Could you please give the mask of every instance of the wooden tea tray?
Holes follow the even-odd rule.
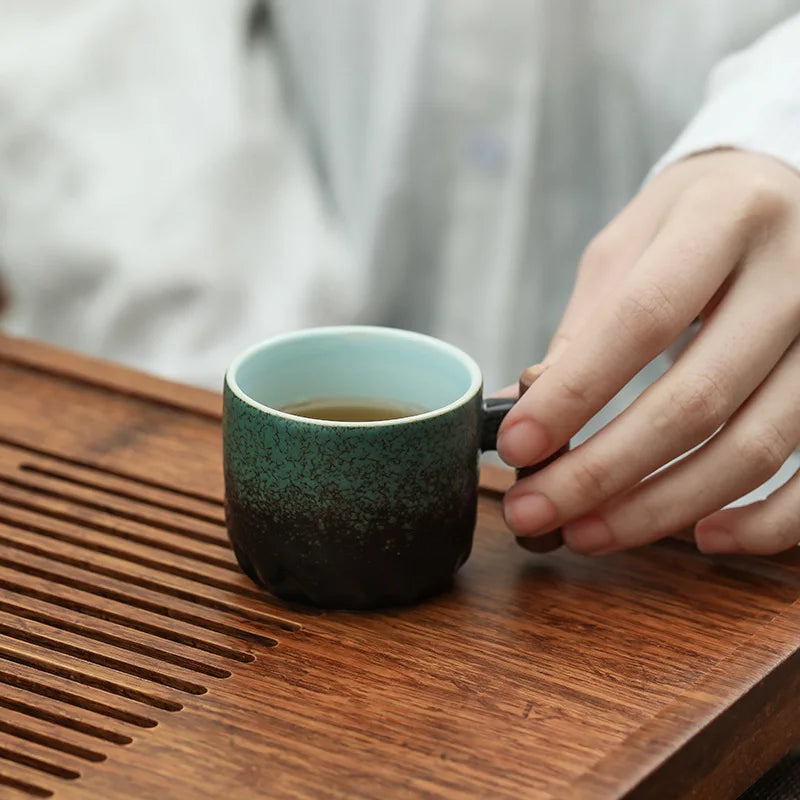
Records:
[[[797,551],[773,559],[705,558],[687,541],[675,540],[612,557],[591,560],[564,552],[538,557],[519,549],[502,524],[499,497],[508,473],[486,469],[474,553],[452,593],[417,607],[370,614],[318,613],[287,607],[262,593],[239,572],[226,542],[221,495],[219,397],[28,342],[0,337],[0,797],[98,800],[130,798],[568,798],[734,798],[800,739],[800,561]]]

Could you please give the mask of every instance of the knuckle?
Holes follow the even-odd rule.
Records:
[[[669,531],[669,510],[658,496],[640,492],[635,487],[631,494],[620,495],[620,500],[613,500],[607,507],[608,513],[604,514],[604,520],[609,530],[612,539],[619,545],[634,546],[656,540]]]
[[[782,220],[793,205],[786,189],[782,183],[767,175],[755,174],[750,177],[742,198],[743,206],[742,210],[744,221],[749,222],[758,227],[771,223]]]
[[[607,228],[596,235],[585,248],[579,263],[579,271],[594,271],[604,269],[617,258],[618,248],[616,237],[611,234]]]
[[[592,405],[592,396],[588,382],[584,381],[577,375],[561,370],[557,378],[557,389],[562,398],[580,407],[587,407]]]
[[[710,173],[700,177],[689,186],[685,191],[683,199],[690,209],[699,213],[707,213],[710,208],[718,208],[721,202],[726,202],[730,205],[732,195],[730,187],[730,180],[715,173]]]
[[[754,170],[750,169],[739,191],[731,194],[729,177],[717,176],[709,179],[710,183],[708,191],[713,192],[714,201],[717,205],[721,202],[725,203],[734,210],[732,221],[738,226],[743,226],[747,229],[757,229],[782,221],[793,206],[793,201],[784,182],[780,180],[769,170]]]
[[[760,232],[784,221],[796,203],[786,185],[772,170],[761,167],[760,169],[749,169],[747,174],[737,182],[737,191],[731,192],[731,176],[717,173],[709,174],[699,179],[687,192],[688,202],[701,213],[707,213],[710,208],[719,211],[721,205],[726,211],[725,218],[729,220],[731,231],[749,235]]]
[[[759,481],[764,481],[773,476],[781,467],[793,450],[788,441],[775,426],[765,425],[760,428],[752,431],[741,440],[738,445],[738,456],[745,465],[753,478]]]
[[[673,430],[680,430],[692,435],[695,440],[709,437],[727,419],[729,408],[728,393],[723,382],[710,374],[688,379],[670,393],[666,407],[662,414],[656,415],[655,419],[661,421],[661,426]]]
[[[642,531],[646,532],[649,539],[659,536],[665,532],[665,511],[655,498],[639,498],[635,506],[637,527]]]
[[[584,454],[574,462],[572,473],[573,482],[584,504],[589,505],[610,497],[616,492],[613,479],[614,471],[594,456],[588,457]]]
[[[617,320],[622,327],[635,343],[645,347],[649,350],[666,348],[681,329],[679,314],[673,302],[662,288],[654,284],[625,294],[619,301],[616,311]]]

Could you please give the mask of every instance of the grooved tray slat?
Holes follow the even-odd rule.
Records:
[[[509,475],[489,468],[484,475],[475,553],[450,594],[413,608],[366,614],[322,613],[287,606],[257,590],[237,569],[224,532],[218,397],[32,343],[0,337],[0,797],[99,800],[138,798],[469,798],[733,798],[800,739],[796,700],[800,691],[800,560],[796,552],[770,559],[704,558],[685,540],[675,539],[638,551],[595,561],[568,555],[533,556],[517,549],[502,524],[499,497]]]

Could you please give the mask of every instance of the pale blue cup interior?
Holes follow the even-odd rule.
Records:
[[[471,358],[453,346],[425,335],[388,328],[361,326],[343,326],[306,330],[269,340],[246,351],[229,368],[227,380],[232,390],[250,404],[274,410],[293,404],[321,398],[362,398],[385,399],[420,406],[428,413],[464,403],[482,389],[480,370]]]

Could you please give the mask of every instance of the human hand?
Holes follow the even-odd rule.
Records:
[[[517,536],[536,536],[562,525],[566,545],[576,552],[599,554],[648,543],[695,523],[697,547],[706,552],[774,553],[800,543],[800,473],[763,502],[740,508],[720,510],[772,477],[800,443],[800,176],[775,159],[737,151],[715,151],[678,162],[656,177],[586,249],[573,292],[545,363],[550,365],[507,416],[499,432],[498,451],[506,462],[517,467],[535,464],[560,448],[646,364],[672,344],[697,317],[701,319],[701,330],[675,364],[616,419],[570,453],[511,487],[504,501],[506,521]],[[652,476],[655,471],[688,452],[680,461]]]

